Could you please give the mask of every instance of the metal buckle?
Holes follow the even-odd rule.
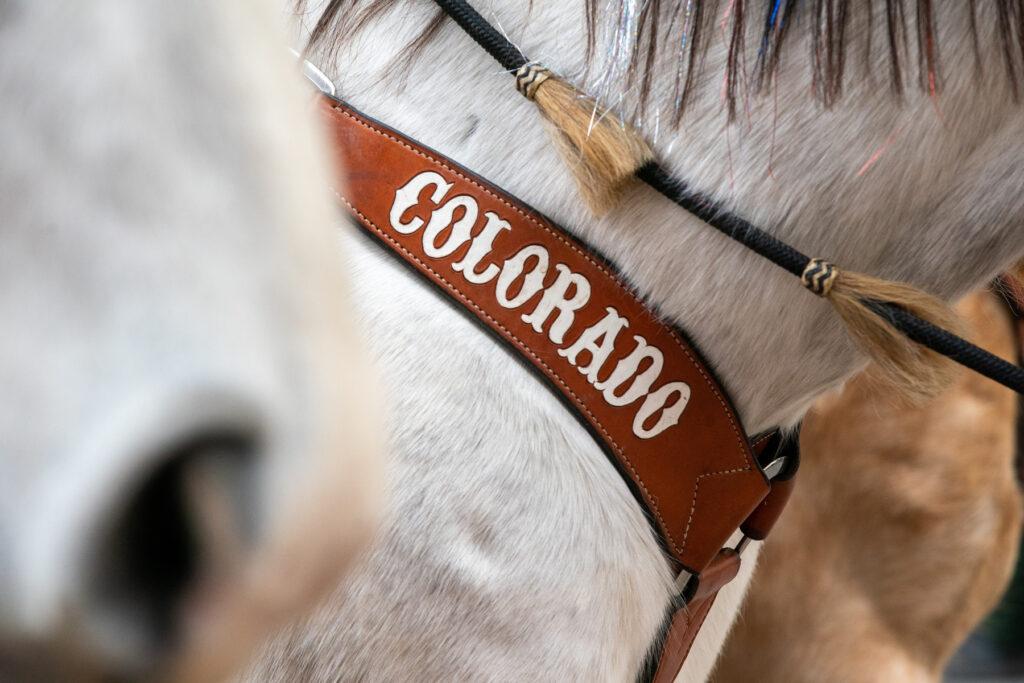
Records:
[[[741,537],[737,543],[733,548],[737,554],[741,555],[752,539],[741,532]]]
[[[683,596],[693,593],[699,580],[699,576],[683,571],[676,578],[675,582],[678,593]],[[766,478],[770,481],[776,478],[785,470],[789,460],[789,455],[782,455],[769,462],[763,469]],[[732,548],[738,555],[742,555],[753,539],[747,536],[737,529],[740,538]]]
[[[303,75],[322,93],[332,97],[336,97],[336,88],[333,82],[328,78],[324,72],[311,62],[303,58],[301,54],[293,48],[289,48],[290,52],[301,61]]]
[[[699,575],[690,573],[684,570],[679,573],[675,580],[676,589],[678,594],[684,597],[694,592],[699,582]],[[738,555],[742,556],[743,552],[752,540],[737,529],[740,537],[732,549]]]
[[[789,460],[789,455],[782,455],[770,461],[767,465],[763,467],[763,473],[769,481],[773,480],[786,470]],[[752,539],[740,532],[741,537],[733,548],[740,556],[752,540]]]

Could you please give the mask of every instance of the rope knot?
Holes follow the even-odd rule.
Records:
[[[552,77],[552,72],[538,62],[528,62],[515,71],[516,84],[517,90],[529,100],[534,101],[538,89],[547,79]]]
[[[828,297],[839,274],[839,270],[831,262],[821,259],[810,259],[801,276],[801,283],[809,290],[820,297]]]

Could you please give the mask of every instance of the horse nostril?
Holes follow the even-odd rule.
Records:
[[[86,588],[86,614],[90,614],[105,648],[131,668],[148,667],[169,657],[181,646],[183,625],[189,609],[207,584],[238,569],[245,551],[254,543],[256,440],[230,431],[189,438],[155,460],[160,463],[125,500],[92,551],[94,559]]]

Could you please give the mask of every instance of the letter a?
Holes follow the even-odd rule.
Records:
[[[604,399],[612,406],[624,406],[629,404],[648,393],[661,372],[664,360],[662,353],[658,348],[648,345],[643,336],[633,336],[638,345],[629,356],[619,361],[611,375],[606,381],[597,383],[594,388],[602,391]],[[629,378],[634,376],[645,358],[652,362],[645,370],[634,378],[628,389],[619,396],[615,393]]]
[[[558,314],[549,331],[549,339],[556,344],[561,344],[574,319],[574,313],[586,304],[590,296],[590,283],[585,277],[571,271],[565,264],[558,263],[555,267],[559,274],[555,282],[543,292],[542,297],[533,311],[522,316],[523,321],[532,325],[533,329],[539,333],[543,332],[543,325],[554,310],[558,309]],[[570,287],[574,288],[573,296],[569,299],[567,295]]]
[[[594,384],[603,365],[613,350],[617,334],[624,328],[628,326],[628,321],[623,317],[612,307],[607,307],[607,314],[604,318],[585,330],[573,345],[567,348],[558,350],[558,354],[568,359],[571,364],[577,365],[577,355],[584,350],[591,354],[591,362],[585,367],[578,367],[579,371],[585,375],[590,383]]]

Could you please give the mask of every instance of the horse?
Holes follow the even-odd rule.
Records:
[[[332,173],[305,87],[273,3],[241,1],[130,5],[104,0],[86,5],[15,0],[0,7],[0,149],[0,317],[0,588],[0,678],[7,680],[109,680],[174,673],[195,681],[227,672],[276,624],[283,624],[334,582],[372,535],[382,504],[383,472],[373,375],[352,322],[348,280],[337,242],[338,218],[327,185]]]
[[[760,555],[749,592],[712,677],[718,683],[733,681],[891,680],[940,681],[951,656],[1003,595],[1013,572],[1022,530],[1022,496],[1016,473],[1018,396],[976,375],[964,374],[954,387],[926,406],[890,409],[870,375],[862,373],[837,394],[821,398],[808,413],[801,435],[801,482]],[[1005,358],[1014,359],[1020,351],[1016,323],[997,293],[982,290],[965,297],[957,307],[981,344]]]
[[[636,123],[665,167],[715,202],[805,251],[883,278],[906,282],[951,301],[992,278],[1024,254],[1023,121],[1015,94],[1021,65],[1014,4],[918,3],[916,12],[893,0],[882,8],[836,0],[758,4],[747,2],[583,2],[507,0],[479,7],[522,50]],[[553,395],[472,323],[372,244],[354,236],[346,241],[354,273],[354,299],[388,395],[387,429],[394,476],[393,504],[373,551],[308,621],[275,637],[244,675],[247,680],[631,680],[645,668],[678,588],[643,511],[587,432]],[[335,81],[339,96],[364,113],[442,153],[527,202],[616,263],[635,291],[694,340],[731,395],[747,433],[796,424],[817,397],[841,384],[867,362],[826,305],[766,263],[642,186],[629,188],[616,208],[597,218],[585,207],[534,106],[511,90],[509,76],[426,0],[333,0],[296,11],[296,32],[310,39],[306,54]],[[680,681],[704,680],[717,657],[749,581],[752,562],[720,595],[688,657]],[[761,54],[767,65],[761,86],[755,66]]]

